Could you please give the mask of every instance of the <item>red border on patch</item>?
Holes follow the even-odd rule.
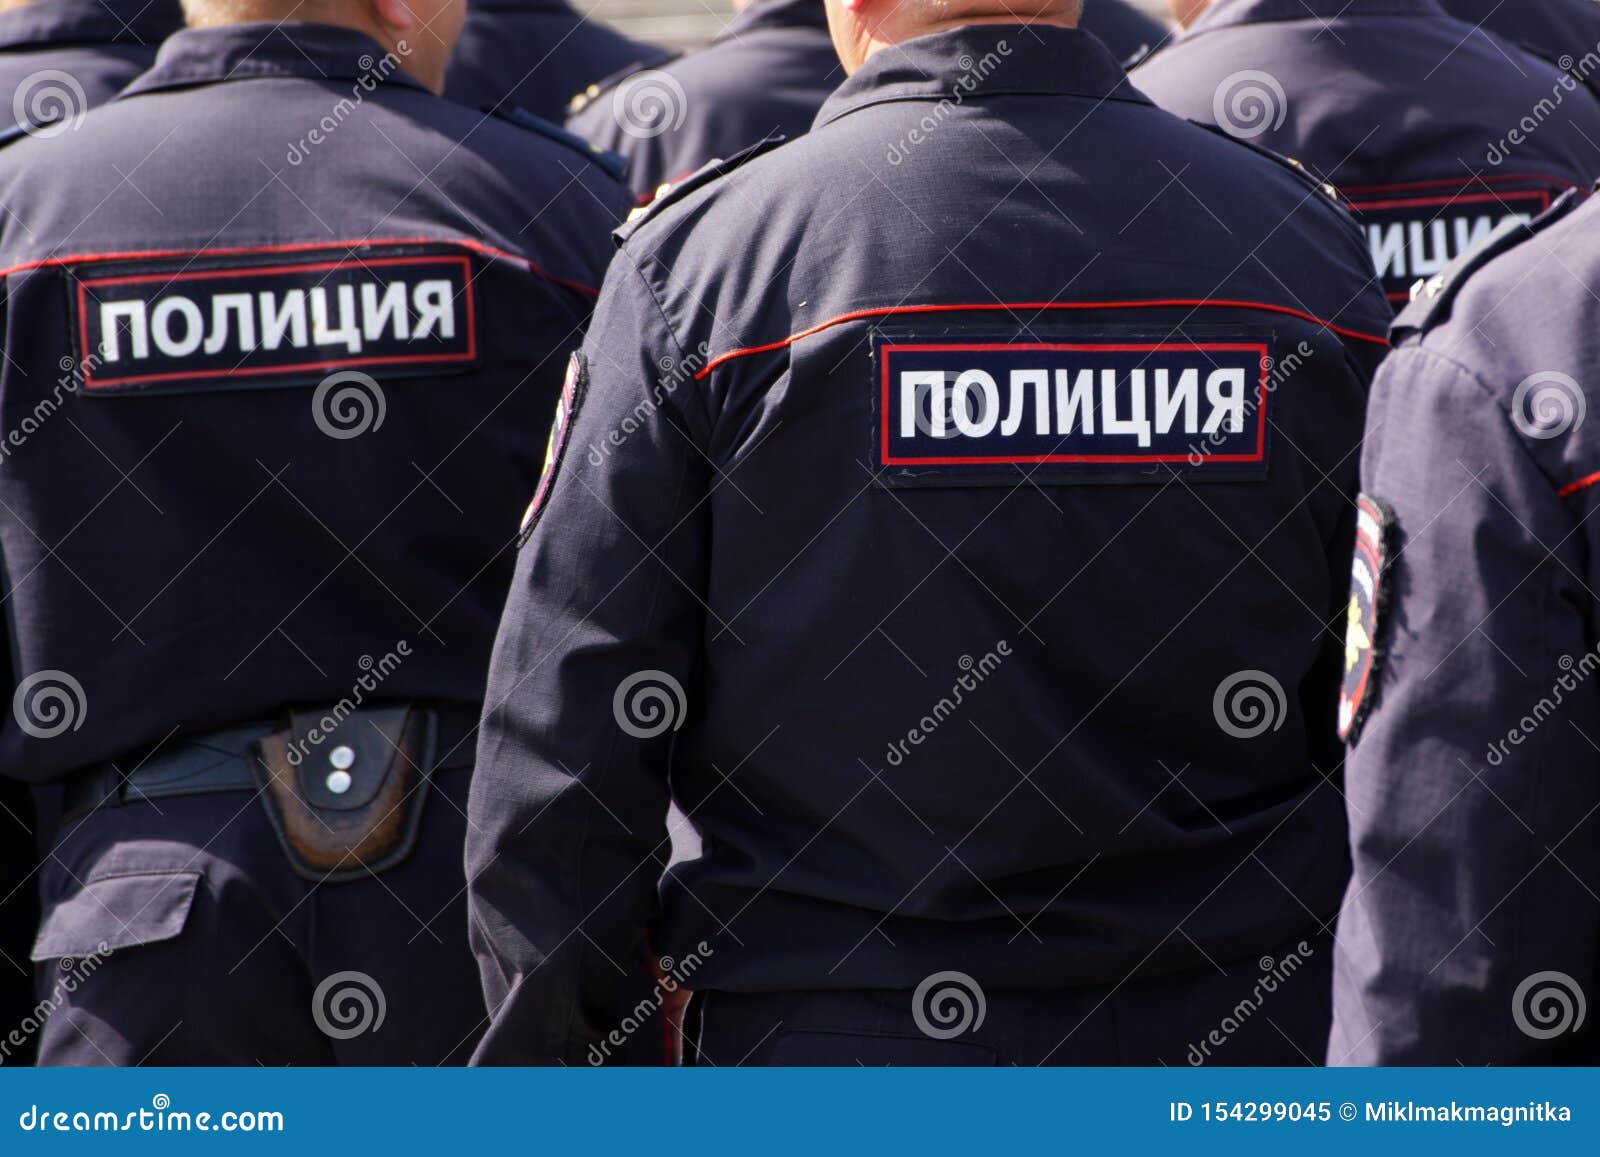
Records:
[[[1015,351],[1022,348],[1072,352],[1156,352],[1169,349],[1204,352],[1258,352],[1260,368],[1256,449],[1255,454],[1207,454],[1205,461],[1232,464],[1264,462],[1270,370],[1270,349],[1268,343],[1133,343],[1129,344],[1020,342],[1016,343],[949,343],[881,344],[877,350],[881,365],[880,430],[880,465],[891,466],[1007,465],[1018,464],[1133,464],[1189,461],[1189,454],[1106,455],[1036,455],[933,457],[891,457],[889,423],[891,403],[890,354],[895,351],[916,352],[962,351],[969,352]]]
[[[77,286],[78,322],[81,362],[85,368],[83,387],[88,390],[139,383],[278,374],[346,367],[392,364],[429,364],[475,361],[477,356],[473,281],[470,259],[465,256],[425,254],[421,255],[363,259],[357,257],[331,261],[259,267],[248,266],[169,273],[137,274],[79,280]],[[362,356],[317,360],[309,362],[218,371],[213,369],[124,376],[115,378],[96,378],[86,370],[93,362],[90,354],[86,291],[93,286],[156,282],[172,283],[256,275],[314,272],[360,266],[364,268],[398,265],[434,265],[452,264],[461,266],[465,303],[467,350],[446,354]]]
[[[1504,205],[1509,200],[1520,197],[1532,197],[1540,199],[1536,215],[1549,209],[1557,194],[1551,187],[1566,184],[1556,179],[1531,176],[1509,176],[1492,178],[1500,183],[1541,184],[1543,188],[1522,188],[1476,193],[1465,192],[1431,194],[1416,192],[1409,196],[1389,196],[1385,199],[1363,200],[1362,195],[1385,196],[1407,191],[1450,186],[1451,182],[1419,182],[1386,186],[1368,186],[1343,190],[1354,213],[1414,208],[1447,208],[1454,205],[1491,202]],[[1387,292],[1386,297],[1392,303],[1409,303],[1410,293],[1408,289]]]

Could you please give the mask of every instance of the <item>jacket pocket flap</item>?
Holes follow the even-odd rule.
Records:
[[[35,962],[68,957],[86,957],[135,946],[160,942],[178,936],[184,928],[200,878],[199,871],[169,871],[110,876],[90,880],[80,891],[54,905],[45,916],[29,957]]]

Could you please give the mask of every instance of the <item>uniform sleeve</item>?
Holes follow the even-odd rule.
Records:
[[[1372,709],[1350,753],[1346,775],[1354,871],[1339,921],[1331,1063],[1460,1065],[1555,1062],[1570,1054],[1582,1005],[1595,998],[1600,941],[1600,667],[1593,621],[1597,580],[1580,508],[1541,464],[1559,445],[1524,435],[1500,400],[1512,390],[1490,389],[1457,366],[1421,349],[1407,348],[1386,363],[1374,385],[1363,468],[1363,490],[1394,512],[1375,640],[1380,650]]]
[[[522,549],[494,653],[469,812],[467,859],[471,937],[492,1019],[476,1063],[533,1064],[662,1063],[664,1042],[647,932],[667,854],[668,765],[674,734],[694,712],[693,677],[700,649],[707,550],[709,467],[691,378],[643,279],[624,253],[608,273],[584,349],[564,445],[556,438],[553,482]]]

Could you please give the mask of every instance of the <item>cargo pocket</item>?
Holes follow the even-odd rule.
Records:
[[[29,958],[33,961],[100,956],[120,950],[170,940],[183,932],[200,879],[199,871],[170,871],[113,875],[90,879],[79,891],[55,903],[45,914]]]

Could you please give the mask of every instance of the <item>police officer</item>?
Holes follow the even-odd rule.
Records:
[[[495,651],[468,828],[473,932],[493,1017],[479,1060],[579,1064],[662,1058],[654,1007],[691,988],[690,1037],[702,1060],[732,1063],[1307,1063],[1320,1057],[1328,1029],[1328,941],[1348,865],[1333,726],[1361,409],[1390,314],[1349,217],[1298,170],[1152,107],[1065,0],[989,0],[952,17],[938,4],[829,0],[833,36],[850,73],[805,137],[743,160],[710,165],[628,224],[569,385]],[[705,853],[659,877],[669,793],[703,834]]]
[[[806,131],[824,99],[845,77],[828,34],[823,0],[749,0],[710,45],[653,69],[633,70],[589,87],[570,101],[567,127],[600,147],[627,158],[629,184],[647,200],[660,184],[680,178],[714,157],[730,156],[770,136],[796,136]]]
[[[1588,288],[1600,273],[1600,207],[1569,198],[1530,225],[1510,226],[1426,287],[1395,323],[1397,348],[1374,385],[1362,466],[1362,521],[1351,590],[1342,726],[1352,745],[1347,775],[1355,869],[1340,920],[1332,1062],[1363,1064],[1596,1064],[1600,1055],[1593,1010],[1600,986],[1600,661],[1596,612],[1600,439],[1594,334],[1600,315]]]
[[[644,72],[632,70],[591,86],[571,100],[567,127],[598,146],[628,158],[630,185],[647,200],[661,184],[678,179],[713,158],[730,156],[771,136],[798,136],[809,128],[818,108],[845,76],[828,33],[823,0],[748,0],[727,27],[705,48]],[[1119,0],[1089,0],[1086,23],[1122,59],[1157,45],[1166,33],[1159,23]]]
[[[668,55],[661,49],[634,41],[602,23],[574,11],[566,0],[473,0],[447,72],[445,96],[476,109],[507,101],[531,114],[559,122],[569,95],[612,73],[660,61]]]
[[[74,122],[87,108],[107,100],[150,63],[160,42],[182,24],[181,11],[174,0],[0,0],[0,116],[11,115],[7,124],[27,122],[39,125]]]
[[[1444,8],[1455,18],[1487,29],[1565,68],[1600,95],[1600,5],[1593,0],[1449,0],[1442,0]]]
[[[580,148],[436,97],[462,7],[453,0],[340,0],[318,7],[321,23],[290,22],[287,2],[191,0],[190,27],[168,39],[152,68],[70,134],[13,142],[0,165],[0,256],[9,339],[0,378],[0,421],[8,433],[0,466],[0,546],[16,687],[0,738],[0,770],[14,778],[64,781],[69,811],[43,873],[44,920],[32,953],[53,1008],[40,1048],[45,1063],[437,1063],[467,1056],[483,1018],[472,984],[460,866],[471,742],[518,515],[537,477],[542,431],[628,194]]]
[[[15,0],[0,4],[0,117],[10,116],[18,131],[66,132],[77,126],[88,107],[106,101],[153,60],[158,43],[181,24],[181,12],[173,0]],[[54,792],[41,795],[38,810],[27,786],[16,780],[0,782],[0,1023],[16,1027],[23,1044],[0,1036],[0,1064],[26,1064],[31,1060],[33,1039],[28,1013],[33,1005],[28,954],[37,920],[35,844],[40,823],[51,824],[58,806]],[[8,678],[0,686],[14,686]]]
[[[1348,199],[1367,235],[1372,261],[1393,303],[1403,304],[1414,281],[1432,275],[1505,219],[1528,220],[1569,187],[1588,187],[1600,169],[1600,105],[1570,76],[1496,38],[1447,16],[1435,0],[1217,0],[1190,6],[1185,33],[1133,72],[1134,83],[1164,107],[1293,157],[1332,181]]]

